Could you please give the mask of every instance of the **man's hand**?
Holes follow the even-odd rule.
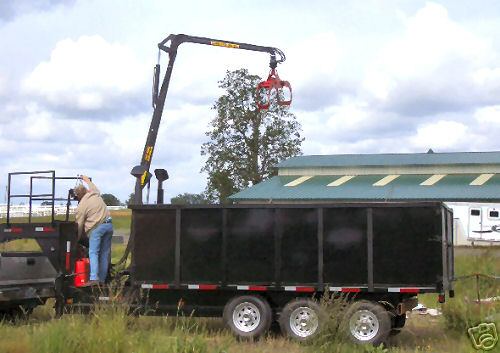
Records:
[[[85,175],[81,175],[80,177],[85,183],[89,184],[91,181],[89,177]]]

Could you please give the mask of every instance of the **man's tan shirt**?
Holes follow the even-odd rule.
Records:
[[[88,182],[89,190],[82,198],[79,203],[76,210],[76,221],[78,225],[78,238],[80,239],[84,233],[88,236],[90,231],[105,220],[110,214],[96,186],[92,182]]]

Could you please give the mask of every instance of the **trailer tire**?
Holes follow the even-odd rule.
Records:
[[[384,307],[380,304],[364,300],[359,300],[361,301],[354,302],[346,312],[345,328],[344,329],[353,342],[359,344],[368,344],[379,345],[386,341],[391,331],[391,320],[390,315]]]
[[[258,338],[266,333],[270,328],[272,321],[272,311],[268,301],[259,296],[253,295],[244,295],[235,297],[228,301],[224,309],[223,318],[225,323],[238,338],[253,340]]]
[[[319,306],[314,300],[301,298],[299,299],[295,299],[286,304],[281,313],[279,321],[282,332],[292,339],[300,341],[307,341],[319,334],[323,321],[323,317]]]

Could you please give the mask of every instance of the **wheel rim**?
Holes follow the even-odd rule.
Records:
[[[235,327],[239,330],[243,332],[250,332],[254,330],[259,326],[260,322],[261,316],[260,312],[258,308],[255,304],[248,302],[244,302],[237,305],[233,311],[233,323]]]
[[[370,340],[376,336],[379,330],[379,320],[373,312],[366,310],[358,310],[351,316],[349,324],[350,324],[350,331],[353,336],[358,340],[362,341],[366,341]]]
[[[290,327],[293,333],[298,336],[303,338],[308,337],[314,334],[317,330],[319,325],[317,312],[309,307],[304,306],[294,309],[290,316]]]

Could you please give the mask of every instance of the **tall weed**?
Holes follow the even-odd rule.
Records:
[[[478,302],[478,294],[480,299],[500,297],[500,280],[481,276],[477,279],[475,276],[464,278],[463,276],[471,275],[479,273],[489,275],[499,275],[500,265],[500,259],[496,255],[497,249],[487,249],[479,252],[473,255],[461,255],[455,257],[455,276],[460,279],[454,283],[456,297],[448,299],[446,303],[441,306],[446,327],[458,331],[463,332],[468,328],[476,325],[482,322],[490,322],[500,320],[499,316],[500,312],[500,300],[485,302]]]

